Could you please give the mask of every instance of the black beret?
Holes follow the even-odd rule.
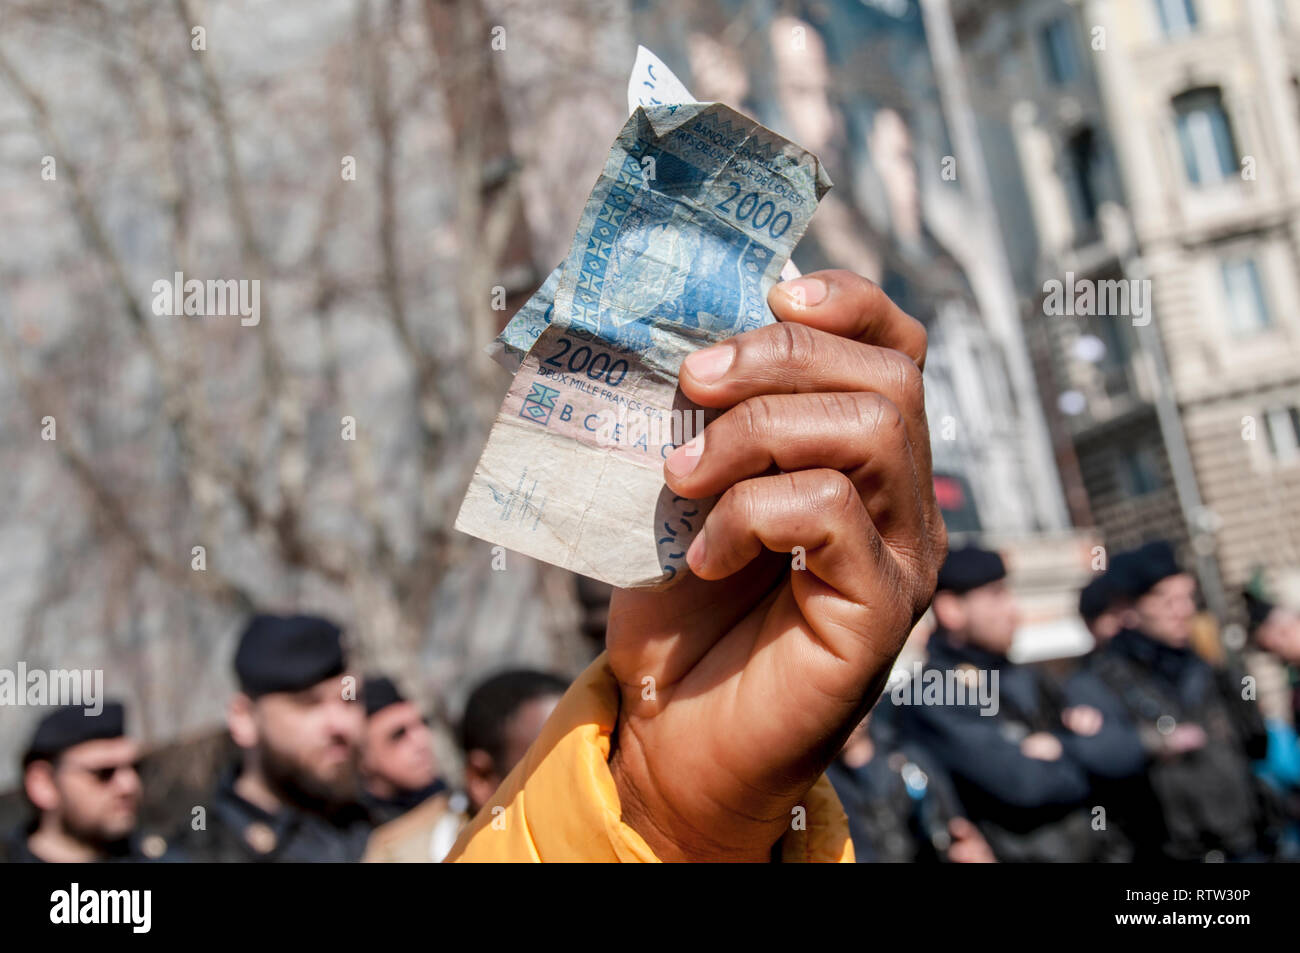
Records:
[[[1247,610],[1249,631],[1254,632],[1263,624],[1272,613],[1276,605],[1248,590],[1243,590],[1243,596]]]
[[[1096,619],[1111,608],[1114,600],[1115,594],[1112,582],[1107,574],[1101,574],[1091,581],[1080,591],[1078,611],[1081,617],[1086,621],[1090,622]]]
[[[1182,572],[1170,544],[1164,541],[1148,542],[1137,549],[1120,553],[1112,559],[1107,574],[1116,593],[1131,599],[1139,598],[1147,593],[1164,579]]]
[[[323,618],[299,615],[284,617],[262,614],[253,618],[242,635],[235,656],[234,667],[242,691],[253,697],[278,692],[293,692],[309,688],[323,680],[344,673],[346,666],[340,628]]]
[[[946,591],[962,594],[988,584],[1005,578],[1007,574],[1003,560],[998,553],[971,545],[950,552],[938,573],[937,591]]]
[[[371,676],[366,679],[363,685],[363,694],[367,717],[371,716],[389,706],[406,700],[392,680],[383,676]]]
[[[50,760],[70,748],[86,741],[119,738],[125,735],[125,710],[122,702],[110,701],[104,703],[99,714],[92,714],[83,706],[66,706],[56,709],[44,716],[37,726],[23,758],[23,766],[37,760]]]

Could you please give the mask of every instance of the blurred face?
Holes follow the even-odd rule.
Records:
[[[437,773],[433,736],[416,705],[407,700],[386,706],[368,719],[362,770],[373,793],[382,797],[398,792],[416,791],[428,787],[435,780]]]
[[[466,753],[466,790],[473,810],[477,811],[491,799],[497,788],[523,757],[540,733],[547,719],[558,703],[561,695],[544,695],[527,701],[516,708],[506,725],[504,733],[504,749],[499,762],[483,749],[475,749]]]
[[[366,715],[362,704],[343,698],[342,679],[335,676],[303,691],[272,693],[253,700],[238,695],[230,715],[231,735],[240,747],[254,750],[268,783],[295,801],[304,798],[337,804],[353,799],[357,792],[357,764],[365,730]]]
[[[1257,639],[1260,647],[1291,664],[1300,664],[1300,614],[1281,607],[1273,610],[1257,632]]]
[[[829,99],[830,75],[824,45],[819,34],[811,25],[791,17],[774,18],[771,29],[771,43],[777,92],[783,115],[793,128],[797,141],[811,151],[821,152],[837,133],[837,119]]]
[[[1100,614],[1088,624],[1089,631],[1099,643],[1107,642],[1117,634],[1123,626],[1123,612],[1118,609],[1110,609]]]
[[[1149,637],[1172,647],[1185,647],[1190,640],[1196,608],[1194,599],[1196,586],[1191,574],[1181,573],[1164,579],[1149,592],[1138,599],[1135,605],[1140,627]]]
[[[528,749],[540,734],[545,723],[560,700],[560,695],[548,695],[529,700],[518,708],[507,726],[505,753],[503,764],[498,767],[502,780],[522,760]]]
[[[882,109],[877,113],[870,139],[870,153],[872,161],[883,183],[890,203],[891,221],[897,234],[913,241],[921,234],[921,212],[918,179],[910,132],[901,116],[892,110]]]
[[[1011,648],[1020,619],[1019,609],[1014,595],[1003,579],[961,595],[945,592],[936,596],[934,607],[939,623],[963,640],[987,651],[1005,656]]]
[[[25,786],[33,804],[44,814],[54,815],[65,832],[83,843],[101,845],[125,838],[135,828],[141,796],[141,782],[135,767],[139,747],[127,737],[84,742],[67,750],[54,762],[36,762],[29,766]]]

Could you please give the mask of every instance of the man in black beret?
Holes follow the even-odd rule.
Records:
[[[1000,861],[1079,861],[1115,859],[1124,846],[1106,831],[1096,829],[1090,809],[1094,779],[1136,769],[1142,756],[1135,737],[1117,714],[1118,704],[1095,682],[1074,682],[1062,688],[1031,667],[1012,663],[1008,658],[1020,616],[1002,558],[995,552],[970,546],[952,551],[940,570],[933,606],[936,627],[927,645],[928,661],[919,686],[886,694],[881,701],[901,704],[900,722],[905,738],[924,747],[947,768],[970,819],[977,824]]]
[[[81,706],[64,706],[42,717],[23,756],[23,792],[36,817],[15,831],[2,846],[5,861],[74,862],[146,860],[161,857],[167,845],[159,838],[133,839],[142,793],[137,767],[138,747],[125,733],[125,709],[120,702],[105,702],[98,715]]]
[[[463,825],[464,796],[449,790],[438,774],[433,734],[419,708],[405,698],[390,678],[372,675],[364,684],[367,719],[365,748],[362,763],[365,804],[376,826],[363,859],[368,862],[440,862]]]
[[[227,721],[231,737],[241,752],[240,762],[223,776],[208,808],[181,833],[181,848],[194,859],[209,861],[358,861],[371,827],[359,802],[358,763],[365,723],[365,711],[357,696],[355,677],[348,675],[340,629],[319,617],[259,615],[253,618],[240,638],[234,665],[239,687],[228,708]]]
[[[1121,824],[1134,842],[1138,858],[1183,861],[1251,859],[1259,857],[1265,822],[1250,761],[1263,755],[1268,740],[1253,702],[1243,701],[1240,683],[1233,671],[1213,667],[1190,648],[1196,611],[1196,581],[1181,567],[1169,542],[1155,541],[1112,557],[1107,575],[1116,603],[1128,624],[1088,660],[1087,669],[1109,687],[1136,726],[1145,752],[1145,768],[1127,789]]]
[[[1079,593],[1078,612],[1093,639],[1096,647],[1102,646],[1124,628],[1124,611],[1122,601],[1117,597],[1113,581],[1107,572],[1094,577]]]
[[[365,859],[377,861],[441,861],[451,848],[462,826],[488,803],[502,782],[523,758],[567,688],[567,682],[553,674],[527,669],[499,671],[478,684],[467,699],[458,734],[465,765],[465,790],[447,793],[375,831]]]
[[[384,676],[371,676],[364,681],[363,692],[367,718],[362,761],[363,801],[376,825],[396,819],[444,790],[446,786],[439,777],[433,734],[418,706],[405,698],[392,680]]]

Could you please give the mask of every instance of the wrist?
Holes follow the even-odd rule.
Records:
[[[769,862],[773,842],[759,831],[749,844],[744,837],[730,839],[732,843],[721,842],[717,837],[700,833],[660,796],[651,780],[644,752],[633,732],[624,730],[621,723],[615,730],[618,742],[608,763],[619,798],[622,821],[638,834],[661,861],[669,862]]]

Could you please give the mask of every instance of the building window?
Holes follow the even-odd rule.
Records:
[[[1085,127],[1071,136],[1067,143],[1067,151],[1071,175],[1071,192],[1076,223],[1083,226],[1095,226],[1100,197],[1100,156],[1095,134],[1091,129]]]
[[[1222,263],[1224,292],[1228,307],[1228,327],[1234,334],[1253,335],[1269,327],[1271,322],[1256,261],[1252,257]]]
[[[1120,487],[1125,497],[1135,497],[1142,496],[1160,489],[1161,485],[1160,472],[1154,453],[1147,447],[1139,447],[1122,451],[1118,461],[1118,475]]]
[[[1285,464],[1300,462],[1300,409],[1292,406],[1270,410],[1265,413],[1265,431],[1270,452],[1274,459]]]
[[[1132,388],[1129,376],[1129,366],[1132,354],[1132,349],[1126,337],[1123,323],[1117,319],[1100,317],[1088,321],[1089,328],[1094,330],[1102,344],[1104,351],[1096,365],[1102,377],[1103,387],[1108,397],[1121,397],[1130,392]]]
[[[1197,19],[1193,0],[1154,0],[1162,33],[1166,38],[1174,38],[1193,32],[1197,23]]]
[[[1235,175],[1237,168],[1237,154],[1226,112],[1223,108],[1221,94],[1217,87],[1189,91],[1174,98],[1173,104],[1176,115],[1177,133],[1188,180],[1194,187],[1217,184]]]
[[[1040,32],[1040,39],[1047,75],[1052,84],[1060,86],[1073,82],[1079,76],[1079,65],[1072,27],[1069,18],[1061,16],[1045,25]]]

